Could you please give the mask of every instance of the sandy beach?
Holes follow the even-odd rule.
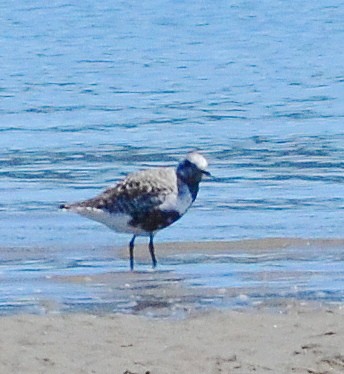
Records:
[[[344,373],[344,309],[337,307],[330,308],[300,305],[295,305],[284,313],[273,313],[265,311],[237,312],[232,311],[204,313],[181,320],[150,319],[146,317],[129,315],[106,315],[76,314],[38,316],[28,315],[5,317],[0,318],[0,373],[48,373],[157,374],[242,373],[307,374]]]

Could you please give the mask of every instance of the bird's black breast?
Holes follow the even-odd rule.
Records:
[[[129,222],[130,225],[134,227],[138,227],[148,232],[153,232],[164,228],[170,225],[179,219],[181,216],[179,212],[174,210],[164,211],[156,209],[146,213],[142,214],[137,214],[133,216],[133,217]]]

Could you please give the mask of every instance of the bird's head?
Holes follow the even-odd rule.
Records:
[[[210,176],[210,173],[206,170],[208,166],[208,162],[202,155],[197,152],[192,152],[187,154],[186,158],[180,162],[177,168],[177,174],[180,179],[184,182],[190,185],[197,184],[201,181],[204,175]]]

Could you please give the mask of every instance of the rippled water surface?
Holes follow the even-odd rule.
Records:
[[[91,197],[129,172],[148,167],[175,164],[188,150],[199,149],[207,156],[214,179],[204,182],[195,205],[181,221],[157,235],[157,241],[194,241],[278,237],[302,237],[307,238],[342,237],[344,200],[343,196],[344,136],[343,126],[344,62],[344,7],[341,1],[310,1],[286,3],[281,1],[221,1],[214,3],[176,1],[116,2],[109,1],[95,2],[56,1],[47,3],[30,1],[0,4],[0,197],[0,246],[18,251],[34,247],[77,250],[101,248],[110,245],[126,245],[127,235],[114,234],[104,227],[76,216],[61,213],[56,209],[60,203]],[[211,265],[214,273],[219,273],[219,284],[223,279],[220,263]],[[120,261],[111,265],[120,271],[122,265]],[[29,265],[34,268],[44,265],[38,262]]]
[[[324,246],[318,241],[313,241],[310,246],[297,245],[261,251],[240,249],[217,252],[217,242],[210,243],[208,253],[198,253],[198,243],[194,243],[183,253],[180,248],[175,254],[167,255],[159,251],[160,263],[157,270],[151,271],[148,260],[137,262],[137,271],[133,272],[128,271],[128,260],[118,259],[118,252],[105,248],[98,254],[94,250],[66,252],[52,251],[46,254],[41,250],[11,253],[5,252],[6,259],[0,265],[1,290],[0,295],[0,315],[22,312],[27,312],[39,314],[82,311],[102,313],[107,312],[133,313],[161,317],[183,317],[199,310],[206,310],[210,308],[266,308],[284,312],[292,303],[342,305],[344,298],[344,243]],[[261,246],[261,241],[252,241],[252,248]],[[237,247],[241,248],[244,242],[237,242]]]

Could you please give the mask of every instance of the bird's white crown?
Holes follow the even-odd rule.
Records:
[[[187,154],[186,159],[187,160],[191,163],[195,165],[199,170],[204,171],[206,170],[208,166],[208,162],[207,161],[202,155],[197,152],[189,152],[191,153]]]

